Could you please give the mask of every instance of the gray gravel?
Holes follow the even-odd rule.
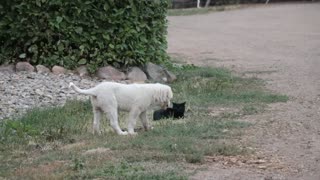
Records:
[[[55,75],[51,74],[42,74],[26,72],[9,73],[5,72],[0,72],[0,120],[1,120],[7,117],[20,115],[26,112],[26,110],[30,109],[34,107],[43,107],[57,105],[63,105],[68,100],[74,99],[85,100],[90,98],[87,96],[81,95],[68,88],[69,82],[73,82],[78,85],[82,88],[88,88],[92,87],[101,81],[97,79],[91,78],[82,78],[76,75],[70,74]]]
[[[227,67],[236,72],[248,76],[262,78],[266,81],[267,88],[275,92],[288,95],[291,99],[286,103],[271,104],[264,113],[244,117],[243,121],[250,122],[255,125],[247,129],[241,139],[242,144],[255,144],[260,152],[264,153],[264,158],[272,158],[277,156],[287,167],[281,170],[273,169],[269,166],[266,170],[238,167],[228,168],[217,166],[213,167],[209,164],[207,170],[197,172],[191,179],[217,179],[221,180],[238,179],[254,180],[259,179],[280,179],[319,180],[320,176],[320,72],[320,3],[304,3],[259,5],[237,10],[190,16],[169,17],[168,42],[168,52],[181,57],[186,61],[198,65]],[[284,170],[289,167],[288,171]]]

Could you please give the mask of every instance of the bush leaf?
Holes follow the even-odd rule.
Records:
[[[23,53],[19,55],[19,58],[23,58],[21,59],[26,58],[26,53]]]
[[[83,65],[86,64],[87,60],[83,58],[81,59],[80,59],[78,63],[79,65]]]
[[[61,16],[57,16],[59,17],[56,17],[56,21],[58,24],[62,22],[63,18]]]

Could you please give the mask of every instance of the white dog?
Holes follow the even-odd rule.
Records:
[[[136,119],[140,117],[142,124],[147,131],[150,127],[147,118],[147,113],[146,113],[149,108],[157,108],[159,107],[164,108],[168,107],[173,96],[172,90],[169,86],[161,84],[123,84],[112,82],[104,82],[99,84],[95,87],[85,90],[81,89],[76,86],[71,82],[69,86],[70,87],[79,93],[89,95],[91,95],[91,101],[93,108],[94,117],[93,124],[93,133],[101,133],[99,129],[100,124],[100,120],[103,112],[106,113],[112,127],[116,133],[120,135],[135,134],[134,129],[136,123]],[[119,126],[118,117],[118,110],[129,111],[128,122],[128,132],[124,131],[123,132]]]

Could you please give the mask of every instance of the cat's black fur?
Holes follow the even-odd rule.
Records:
[[[172,118],[170,117],[177,118],[184,118],[185,106],[186,102],[182,102],[184,103],[173,103],[173,107],[172,108],[168,108],[164,110],[160,109],[161,110],[154,111],[153,116],[153,120],[159,120],[165,118]]]

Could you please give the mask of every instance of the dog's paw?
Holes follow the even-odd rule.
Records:
[[[149,131],[154,129],[153,126],[147,126],[149,127],[145,127],[145,131]]]
[[[92,133],[94,135],[101,135],[103,133],[101,131],[97,130],[93,130]]]
[[[138,134],[139,133],[133,132],[129,132],[129,135],[134,136]]]
[[[128,132],[127,131],[123,131],[118,133],[120,135],[128,135]]]

